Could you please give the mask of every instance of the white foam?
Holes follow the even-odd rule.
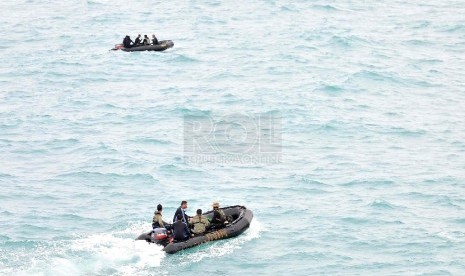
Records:
[[[124,274],[133,274],[139,270],[150,267],[159,267],[165,254],[162,250],[162,247],[157,245],[148,243],[144,241],[137,241],[133,239],[142,233],[140,229],[150,228],[137,224],[118,232],[112,233],[98,234],[76,240],[71,243],[71,250],[78,252],[85,252],[91,256],[95,261],[94,267],[97,271],[102,269],[109,268],[115,269]]]
[[[166,255],[161,246],[141,241],[136,241],[135,237],[144,232],[143,230],[150,229],[150,225],[145,223],[136,223],[123,230],[91,235],[86,237],[77,237],[70,241],[62,241],[49,245],[36,248],[31,251],[17,252],[19,259],[27,258],[29,262],[18,268],[0,267],[0,272],[17,275],[85,275],[106,274],[129,275],[145,275],[150,272],[157,271]],[[223,256],[241,248],[243,244],[259,237],[264,230],[259,222],[255,218],[246,232],[236,238],[208,243],[204,246],[198,248],[198,252],[194,249],[187,254],[178,265],[187,265],[194,262],[198,262],[205,258],[213,258]]]
[[[24,265],[13,270],[10,274],[19,275],[89,275],[102,274],[135,275],[160,266],[162,260],[165,256],[161,246],[150,244],[145,241],[136,241],[135,237],[142,233],[141,229],[150,229],[150,224],[138,223],[132,225],[125,229],[108,233],[96,234],[85,237],[77,237],[70,241],[64,241],[56,242],[48,246],[38,248],[25,252],[16,252],[29,260]],[[8,270],[0,267],[0,271],[7,272]],[[23,257],[18,256],[19,260]]]
[[[184,265],[193,262],[198,262],[206,258],[213,258],[223,256],[231,253],[235,250],[239,249],[243,244],[259,237],[263,231],[263,229],[260,222],[255,219],[251,223],[249,228],[241,235],[235,238],[222,241],[213,242],[208,244],[207,248],[202,249],[199,251],[187,254],[185,260]]]

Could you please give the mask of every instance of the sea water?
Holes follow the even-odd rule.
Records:
[[[262,275],[465,275],[465,6],[463,1],[320,1],[178,1],[68,0],[62,1],[8,0],[0,2],[2,37],[0,83],[0,275]],[[169,221],[182,200],[189,200],[188,214],[194,214],[197,207],[207,211],[215,199],[223,205],[245,205],[255,213],[250,229],[237,238],[210,243],[172,255],[166,255],[159,246],[133,240],[150,227],[153,213],[158,202],[164,205],[164,218]],[[175,47],[166,51],[129,53],[109,50],[129,34],[134,39],[138,33],[174,41]],[[252,147],[250,152],[240,147],[252,137],[273,137],[273,148]],[[269,117],[273,119],[267,126],[250,129],[236,126],[256,124]],[[214,130],[189,128],[210,119]],[[210,152],[205,140],[218,142]]]

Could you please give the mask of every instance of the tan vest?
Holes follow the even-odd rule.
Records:
[[[206,217],[202,215],[202,216],[195,215],[191,220],[191,224],[192,224],[194,228],[193,228],[192,232],[196,234],[204,233],[209,225],[210,224]]]
[[[159,227],[165,227],[162,219],[162,215],[159,211],[155,212],[153,219],[153,223],[158,223],[159,225]]]

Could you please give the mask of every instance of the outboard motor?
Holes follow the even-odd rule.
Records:
[[[117,50],[124,49],[124,45],[122,44],[115,44],[114,48],[111,50]]]
[[[164,228],[155,228],[152,233],[151,236],[152,242],[159,242],[164,240],[167,239],[168,235],[167,234],[167,230]]]

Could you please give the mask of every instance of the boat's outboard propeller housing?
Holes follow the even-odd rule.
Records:
[[[155,242],[164,240],[168,238],[167,232],[166,228],[156,228],[152,231],[151,238],[152,242]]]

